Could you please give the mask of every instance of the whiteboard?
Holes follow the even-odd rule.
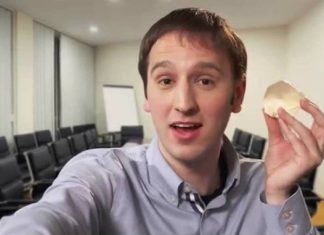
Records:
[[[110,132],[118,132],[121,130],[121,126],[130,125],[139,125],[138,115],[134,87],[130,86],[103,85],[103,93],[105,110],[107,131]]]

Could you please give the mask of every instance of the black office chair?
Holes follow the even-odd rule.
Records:
[[[106,142],[100,143],[99,144],[95,129],[90,129],[85,132],[84,131],[84,136],[87,146],[88,149],[95,148],[108,148],[112,147],[112,143],[111,141],[107,143]]]
[[[141,125],[137,125],[139,126],[121,126],[121,145],[123,145],[127,142],[131,142],[142,143],[144,136],[143,126]]]
[[[62,128],[58,128],[58,135],[59,139],[63,138],[67,138],[71,136],[72,134],[73,136],[73,133],[71,127],[60,127]]]
[[[24,178],[24,182],[28,182],[30,180],[30,176],[27,164],[25,152],[33,149],[37,147],[37,143],[35,137],[33,133],[29,133],[27,134],[23,134],[15,135],[14,138],[15,143],[17,151],[17,160]]]
[[[26,187],[23,181],[21,172],[16,160],[15,156],[11,154],[12,155],[7,156],[4,158],[0,159],[0,217],[2,216],[11,214],[23,206],[34,202],[39,199],[45,190],[50,184],[49,182],[37,182],[30,184]],[[31,195],[31,198],[26,198],[26,195]]]
[[[232,141],[231,141],[234,147],[235,146],[236,146],[239,140],[240,135],[243,131],[241,129],[237,128],[235,128],[234,133],[232,139]]]
[[[69,137],[69,141],[70,140],[74,156],[75,155],[76,155],[87,149],[87,147],[84,136],[81,132],[80,134],[76,134]]]
[[[42,146],[27,152],[28,162],[29,160],[30,169],[33,182],[34,181],[45,180],[43,179],[50,180],[54,180],[57,175],[60,169],[56,167],[55,161],[51,155],[47,146]]]
[[[260,136],[254,135],[253,135],[251,139],[250,147],[247,154],[248,157],[256,159],[262,159],[263,154],[266,141],[266,139]]]
[[[241,131],[241,132],[237,138],[237,139],[233,145],[236,150],[237,151],[244,156],[248,154],[249,149],[250,145],[250,142],[252,135],[251,133],[245,131]]]
[[[53,142],[53,140],[50,130],[42,130],[40,131],[36,131],[35,134],[36,139],[38,146],[47,145],[52,142]]]
[[[85,125],[77,125],[73,126],[73,134],[77,134],[85,132],[88,128],[87,124],[83,124]]]
[[[8,156],[10,153],[9,147],[7,142],[6,137],[2,136],[0,138],[0,158]]]
[[[58,166],[61,167],[65,165],[73,156],[72,152],[70,148],[70,145],[67,139],[60,139],[60,140],[53,142],[51,146],[52,146],[54,156],[56,160]]]

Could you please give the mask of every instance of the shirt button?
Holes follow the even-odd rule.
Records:
[[[292,211],[291,210],[287,210],[283,212],[282,217],[283,219],[288,220],[290,217],[291,219],[292,213]]]
[[[172,203],[176,203],[176,199],[173,195],[172,197],[171,195],[170,200]]]
[[[286,227],[286,231],[289,233],[291,233],[295,230],[295,226],[291,224],[288,224]]]
[[[187,186],[185,186],[184,189],[184,191],[188,193],[189,192],[191,191],[189,187]]]

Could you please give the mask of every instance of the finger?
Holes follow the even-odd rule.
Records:
[[[306,98],[305,98],[301,100],[300,103],[302,109],[311,114],[314,119],[314,120],[319,126],[324,127],[324,114],[319,108],[319,107],[308,99]]]
[[[277,118],[274,118],[268,115],[263,111],[263,113],[267,127],[268,131],[268,140],[270,145],[273,144],[277,143],[283,140],[284,138],[281,131],[278,120]]]
[[[279,124],[283,133],[286,138],[286,139],[291,145],[295,152],[299,156],[306,156],[310,154],[308,154],[308,150],[306,147],[303,143],[297,136],[287,125],[282,119],[279,119]]]
[[[300,122],[287,112],[283,109],[281,107],[278,111],[279,119],[281,119],[291,132],[294,131],[299,137],[299,138],[304,144],[311,154],[313,156],[317,157],[321,155],[320,153],[318,144],[315,138],[310,130]],[[293,135],[297,138],[295,134]]]

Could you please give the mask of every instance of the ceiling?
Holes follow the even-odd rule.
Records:
[[[0,0],[0,5],[12,10],[19,10],[31,16],[36,20],[59,31],[78,39],[91,45],[101,45],[113,42],[139,40],[148,29],[152,23],[173,9],[187,7],[196,7],[205,8],[213,11],[227,19],[231,25],[238,29],[281,26],[286,25],[306,13],[310,8],[315,7],[320,0],[211,0]],[[99,29],[97,33],[91,33],[88,28],[93,25],[97,26]]]

